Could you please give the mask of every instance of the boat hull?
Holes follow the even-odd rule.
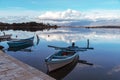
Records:
[[[56,70],[57,71],[47,72],[47,74],[51,76],[57,80],[61,80],[64,79],[65,75],[66,76],[74,69],[78,62],[79,58],[79,56],[77,57],[70,63],[61,68]]]
[[[34,37],[26,39],[15,40],[7,42],[10,48],[14,47],[12,48],[17,47],[18,47],[26,45],[33,44],[33,41]]]
[[[61,68],[70,63],[77,57],[78,57],[78,54],[75,53],[75,54],[66,58],[60,59],[53,59],[50,61],[46,61],[47,67],[48,68],[48,72],[54,71],[55,70]]]
[[[8,51],[18,51],[23,50],[32,46],[34,45],[32,44],[27,44],[17,47],[10,47],[9,46]]]

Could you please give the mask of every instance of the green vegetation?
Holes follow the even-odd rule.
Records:
[[[48,30],[52,28],[56,29],[57,28],[59,27],[57,25],[53,25],[41,23],[33,22],[19,23],[11,23],[13,24],[8,23],[4,23],[0,22],[0,29],[3,30],[7,30],[11,29],[16,30],[21,30],[34,31],[47,29]]]

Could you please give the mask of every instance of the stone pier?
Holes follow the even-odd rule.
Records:
[[[23,63],[20,61],[8,55],[1,51],[0,52],[0,80],[55,80],[55,79],[40,71],[24,63]]]

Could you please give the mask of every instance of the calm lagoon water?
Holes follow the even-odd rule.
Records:
[[[5,46],[6,49],[5,50],[6,54],[10,55],[27,64],[34,67],[55,78],[59,80],[120,80],[120,29],[90,29],[72,28],[61,28],[57,29],[52,29],[48,31],[47,30],[41,31],[32,32],[26,31],[14,31],[12,30],[4,31],[7,35],[7,33],[12,34],[12,37],[15,38],[17,34],[18,37],[16,38],[27,38],[35,35],[36,34],[39,36],[40,40],[38,44],[36,39],[35,37],[34,44],[34,45],[17,51],[13,50],[8,50],[8,44],[7,46],[6,42],[1,42],[0,44]],[[52,48],[49,48],[48,45],[52,45],[56,46],[65,47],[70,46],[72,42],[76,42],[76,46],[82,47],[86,47],[87,43],[87,39],[89,39],[90,43],[90,47],[92,47],[95,49],[93,50],[89,50],[82,52],[78,52],[79,56],[79,60],[85,60],[89,63],[90,63],[94,64],[92,66],[90,65],[85,64],[76,62],[72,63],[65,67],[55,72],[51,73],[47,73],[47,70],[46,65],[44,59],[48,56],[58,51]]]

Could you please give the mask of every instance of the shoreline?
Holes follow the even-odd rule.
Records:
[[[83,26],[79,27],[75,27],[71,26],[73,27],[69,26],[71,27],[65,26],[63,27],[59,27],[62,28],[80,28],[93,29],[98,29],[96,28],[101,29],[120,29],[120,26],[111,26],[113,27],[109,26],[100,26],[90,27],[92,26],[88,27],[84,26],[83,28]]]
[[[36,68],[30,66],[14,58],[13,57],[6,54],[2,51],[0,49],[0,80],[55,80],[55,79],[46,74],[41,71],[36,69]]]
[[[51,29],[55,29],[59,27],[60,26],[54,25],[50,25],[48,22],[47,24],[43,23],[31,22],[15,23],[10,23],[12,24],[8,23],[4,23],[0,22],[0,30],[8,30],[12,29],[13,30],[21,30],[32,31],[43,30],[47,29],[47,30]]]
[[[8,23],[4,23],[0,22],[0,30],[18,30],[31,31],[35,31],[42,30],[40,31],[53,29],[62,28],[81,28],[94,29],[98,28],[101,29],[120,29],[120,26],[111,25],[101,26],[65,26],[51,25],[48,23],[44,24],[46,23],[29,22],[17,23],[10,23],[12,24]]]

